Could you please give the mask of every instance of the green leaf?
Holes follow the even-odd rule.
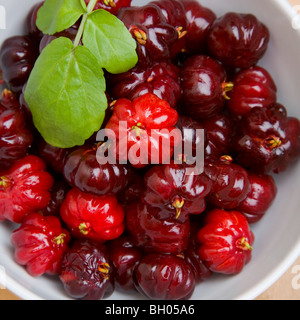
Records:
[[[71,40],[63,37],[54,40],[44,49],[37,61],[28,81],[25,93],[25,99],[32,113],[34,124],[44,139],[50,144],[56,147],[65,148],[69,148],[78,145],[82,145],[95,131],[99,130],[104,119],[107,102],[105,93],[106,87],[104,75],[102,70],[94,57],[87,48],[80,46],[74,48]]]
[[[82,15],[86,13],[86,7],[83,7],[81,0],[46,0],[43,5],[39,10],[37,16],[37,20],[36,22],[37,26],[44,34],[48,34],[52,35],[58,32],[60,32],[72,26]]]
[[[116,74],[125,72],[134,67],[138,60],[136,52],[136,42],[132,37],[130,33],[121,20],[116,17],[105,10],[99,9],[88,15],[82,39],[84,45],[95,55],[101,66],[111,73]]]

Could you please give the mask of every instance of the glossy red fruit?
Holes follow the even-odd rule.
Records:
[[[206,131],[207,141],[207,145],[205,151],[205,157],[208,161],[213,160],[218,160],[222,155],[230,154],[231,146],[231,141],[234,131],[234,122],[231,117],[222,113],[221,113],[198,122],[199,126],[203,127]]]
[[[68,230],[62,228],[59,218],[53,216],[45,217],[41,214],[37,213],[31,213],[24,218],[20,227],[12,232],[11,241],[15,249],[14,256],[15,260],[17,263],[25,266],[29,274],[36,277],[46,274],[55,275],[60,272],[61,260],[63,255],[68,248],[68,244],[70,240],[70,235]]]
[[[67,194],[70,190],[71,188],[68,184],[64,179],[60,179],[55,181],[54,184],[50,190],[50,199],[47,206],[43,209],[41,211],[44,216],[52,216],[52,215],[60,217],[60,208]]]
[[[219,62],[209,56],[203,55],[195,55],[186,60],[181,69],[180,74],[182,91],[182,106],[183,104],[182,112],[191,117],[197,120],[212,116],[219,113],[224,107],[227,96],[227,92],[233,88],[233,84],[230,82],[226,82],[226,78],[227,78],[225,70]]]
[[[6,219],[18,223],[20,223],[25,216],[31,213],[36,212],[45,208],[49,202],[50,198],[50,190],[54,182],[53,178],[46,170],[46,166],[43,160],[33,155],[29,155],[14,164],[12,168],[7,171],[0,171],[0,220],[4,220]]]
[[[205,170],[205,174],[210,178],[212,182],[212,186],[211,191],[206,200],[212,205],[219,208],[226,209],[233,209],[239,205],[246,197],[250,191],[250,184],[248,176],[248,172],[242,167],[238,164],[232,163],[232,158],[228,156],[223,156],[220,161],[216,162],[211,162],[206,165]]]
[[[94,10],[103,9],[111,13],[112,14],[116,15],[121,8],[124,7],[130,7],[131,5],[132,0],[97,0]],[[84,0],[87,5],[88,5],[89,1],[90,0]]]
[[[43,35],[42,31],[39,30],[36,24],[37,16],[38,11],[43,4],[44,2],[38,2],[38,3],[32,7],[27,16],[26,22],[27,30],[28,34],[37,41],[40,41]]]
[[[289,165],[300,157],[300,123],[299,119],[287,115],[286,108],[280,104],[276,103],[264,108],[254,108],[245,115],[243,117],[239,123],[239,128],[232,144],[234,150],[236,154],[236,161],[244,167],[258,173],[263,173],[267,174],[271,172],[278,173],[285,171]]]
[[[198,240],[197,238],[197,234],[201,226],[201,224],[197,221],[191,221],[191,228],[188,246],[184,253],[183,254],[183,258],[188,262],[194,273],[196,283],[200,283],[200,282],[204,281],[212,276],[212,271],[208,269],[204,262],[199,256],[199,249],[200,245]]]
[[[176,128],[181,131],[182,140],[182,144],[181,149],[182,153],[182,157],[185,162],[194,160],[197,155],[201,154],[201,155],[205,153],[205,149],[208,143],[207,135],[204,126],[200,122],[181,114],[179,114],[178,120],[176,124]],[[177,161],[176,156],[174,154],[174,157]],[[180,156],[180,154],[177,155]]]
[[[200,243],[199,256],[205,263],[208,268],[213,272],[227,274],[238,274],[250,260],[252,255],[252,246],[254,241],[254,237],[253,233],[250,229],[247,220],[242,214],[236,211],[227,211],[218,209],[214,209],[207,214],[204,227],[200,229],[197,236]]]
[[[114,286],[113,269],[111,265],[107,248],[105,245],[87,240],[76,240],[63,257],[61,265],[61,272],[59,276],[67,295],[75,299],[98,300],[107,298],[114,292]]]
[[[126,236],[121,236],[121,237],[112,241],[108,245],[110,258],[114,269],[114,273],[115,285],[116,289],[124,291],[135,290],[135,286],[133,280],[133,273],[136,266],[143,256],[142,251],[134,245],[130,237]]]
[[[151,254],[144,257],[137,266],[134,272],[134,279],[137,290],[147,298],[155,300],[185,300],[191,297],[195,287],[195,280],[193,272],[188,263],[183,259],[174,255]]]
[[[42,137],[38,137],[38,139],[36,139],[37,147],[37,152],[40,158],[41,158],[45,161],[47,165],[57,173],[62,174],[64,168],[64,164],[69,154],[73,152],[75,148],[65,148],[67,149],[55,147],[47,143]]]
[[[110,148],[111,154],[119,161],[125,162],[129,161],[131,165],[137,168],[145,167],[149,164],[168,163],[173,155],[173,147],[180,142],[180,134],[174,129],[178,119],[178,115],[177,111],[170,107],[169,103],[153,94],[148,93],[137,98],[131,101],[127,99],[119,99],[114,106],[114,112],[106,127],[107,131],[107,135],[113,144]]]
[[[176,220],[180,222],[184,222],[188,219],[190,214],[201,214],[206,208],[206,196],[211,192],[212,182],[205,174],[189,174],[189,170],[193,167],[185,164],[176,164],[172,163],[169,165],[160,165],[152,167],[145,175],[144,179],[146,190],[142,199],[147,204],[153,207],[160,208],[164,213],[168,218]]]
[[[132,100],[144,94],[149,93],[155,94],[161,99],[165,100],[169,103],[171,107],[175,108],[177,103],[181,96],[181,88],[179,82],[179,71],[176,66],[168,62],[162,62],[160,63],[156,63],[150,67],[146,68],[139,66],[137,66],[125,73],[109,76],[109,83],[108,87],[112,97],[115,99],[126,98]]]
[[[151,65],[154,62],[171,59],[173,54],[172,48],[178,40],[179,36],[176,28],[169,24],[163,14],[160,8],[154,4],[148,4],[146,5],[137,7],[137,6],[125,8],[121,8],[117,16],[125,25],[128,29],[137,43],[137,52],[139,59],[139,64],[143,66]]]
[[[7,100],[3,101],[3,98],[0,104],[0,170],[4,170],[9,168],[17,161],[25,157],[26,156],[33,141],[33,135],[27,125],[25,121],[25,117],[18,103],[14,103],[14,101]],[[5,107],[2,103],[7,104],[10,108]]]
[[[255,223],[261,220],[261,219],[265,214],[271,206],[275,199],[277,194],[277,187],[273,177],[270,175],[260,175],[249,172],[248,175],[250,183],[251,188],[249,193],[247,196],[239,205],[235,210],[241,212],[247,219],[249,223]]]
[[[208,33],[212,25],[216,18],[216,14],[212,10],[201,5],[198,1],[190,0],[176,0],[183,5],[185,13],[186,21],[186,29],[187,33],[185,37],[186,47],[186,51],[190,54],[198,54],[204,52],[206,49],[206,44]]]
[[[244,14],[233,12],[229,12],[215,20],[209,32],[207,41],[210,54],[227,66],[246,69],[256,64],[266,52],[270,38],[270,34],[268,28],[252,14]]]
[[[20,94],[24,85],[28,79],[31,71],[38,56],[38,45],[31,37],[27,36],[15,36],[5,40],[2,44],[0,51],[0,70],[2,70],[2,76],[7,85],[11,91],[15,93]]]
[[[159,215],[161,210],[159,209],[148,206],[142,203],[133,203],[126,208],[126,225],[128,232],[129,232],[134,244],[147,252],[166,253],[180,254],[187,248],[190,228],[189,219],[183,223],[178,222],[173,219],[160,219],[156,216]]]
[[[144,180],[142,174],[135,173],[131,181],[125,189],[117,195],[118,197],[119,202],[124,206],[128,205],[136,201],[139,201],[142,197],[145,190]]]
[[[133,176],[133,169],[127,165],[113,164],[108,163],[106,164],[100,165],[97,160],[97,146],[87,146],[78,147],[78,148],[67,156],[64,163],[63,172],[65,179],[71,186],[76,187],[82,191],[94,194],[99,196],[112,193],[115,194],[122,192],[127,186],[130,183]]]
[[[64,201],[61,206],[60,211],[61,217],[74,237],[80,239],[89,239],[101,242],[103,242],[117,238],[123,233],[125,227],[124,224],[124,211],[121,205],[119,204],[115,195],[96,196],[88,193],[85,193],[76,188],[72,188],[68,193]]]
[[[255,66],[248,69],[242,70],[237,73],[233,79],[234,86],[233,90],[228,93],[229,98],[230,98],[227,105],[227,109],[233,114],[238,116],[243,115],[250,111],[253,107],[266,107],[271,104],[276,102],[277,98],[277,88],[275,83],[271,76],[267,70],[259,66]]]

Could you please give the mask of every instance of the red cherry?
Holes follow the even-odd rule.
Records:
[[[230,112],[235,115],[243,115],[255,107],[266,107],[271,104],[276,102],[277,96],[277,88],[269,72],[261,67],[255,66],[248,69],[242,70],[236,74],[233,80],[234,86],[233,90],[228,93],[229,98],[228,102],[227,107]]]
[[[46,170],[46,166],[43,160],[33,155],[29,155],[24,158],[16,162],[10,170],[0,172],[0,220],[4,220],[7,219],[16,223],[20,223],[24,217],[29,214],[43,209],[48,205],[50,198],[50,190],[54,182],[52,177]]]
[[[251,188],[249,193],[247,196],[239,205],[235,210],[241,212],[247,219],[249,223],[255,223],[259,221],[265,214],[272,204],[277,194],[277,188],[274,180],[272,176],[268,175],[260,175],[252,173],[248,173],[249,180]]]
[[[226,66],[246,69],[256,64],[266,52],[270,37],[269,29],[252,14],[242,14],[234,12],[229,12],[215,20],[209,32],[207,40],[209,51],[212,56],[220,61]]]
[[[198,120],[218,114],[224,107],[227,96],[227,92],[231,90],[234,84],[226,81],[227,76],[224,68],[219,62],[209,56],[201,55],[196,55],[187,59],[183,65],[180,72],[182,92],[182,103],[183,105],[182,112],[194,119]]]
[[[177,103],[181,96],[181,88],[179,82],[179,71],[176,66],[168,62],[163,62],[159,63],[156,63],[147,68],[137,66],[125,73],[114,75],[109,75],[109,85],[108,87],[111,94],[114,99],[126,98],[132,100],[147,93],[151,93],[156,95],[161,99],[165,100],[169,103],[171,107],[175,108]]]
[[[60,220],[56,217],[52,216],[46,217],[38,213],[31,213],[24,218],[20,227],[13,232],[11,238],[12,245],[14,246],[15,250],[14,256],[17,263],[25,266],[30,275],[35,277],[40,276],[46,273],[52,275],[60,273],[61,258],[68,248],[68,244],[70,240],[70,236],[69,232],[61,227]]]
[[[164,215],[163,218],[167,217],[182,222],[186,221],[189,217],[190,214],[201,214],[206,208],[206,203],[205,198],[211,192],[212,182],[205,174],[189,174],[188,170],[192,168],[192,166],[171,163],[170,165],[160,165],[152,167],[145,175],[144,179],[146,190],[142,199],[144,202],[153,207],[160,208]]]
[[[227,211],[218,209],[214,209],[207,214],[204,227],[200,229],[197,236],[200,243],[199,256],[210,270],[217,273],[232,274],[238,274],[251,259],[252,247],[254,240],[254,236],[245,217],[240,213],[236,211]]]
[[[135,286],[133,280],[133,273],[136,266],[143,256],[142,251],[134,245],[130,237],[126,236],[121,236],[121,237],[111,241],[108,245],[110,257],[114,270],[115,285],[117,289],[124,291],[135,290]]]
[[[110,148],[112,155],[116,157],[118,161],[129,161],[131,165],[137,168],[141,168],[153,163],[168,163],[173,154],[173,149],[174,145],[179,143],[181,137],[177,130],[174,130],[178,119],[178,115],[177,111],[170,107],[167,101],[160,99],[156,95],[148,93],[137,98],[132,101],[125,99],[119,99],[114,106],[114,112],[106,127],[107,131],[107,135],[113,143],[113,146]]]
[[[115,195],[98,196],[83,192],[76,188],[72,188],[68,193],[64,201],[61,206],[60,211],[61,217],[68,227],[74,237],[80,239],[89,239],[102,242],[109,240],[112,240],[119,237],[124,232],[124,211],[120,204],[118,203]]]
[[[61,263],[61,272],[59,276],[65,291],[69,296],[75,299],[98,300],[107,298],[114,292],[114,285],[113,268],[112,268],[107,247],[103,244],[87,240],[76,240],[70,249],[65,253]]]
[[[195,288],[195,280],[193,272],[188,263],[183,259],[177,256],[171,255],[155,254],[151,254],[144,257],[139,263],[135,269],[134,274],[134,279],[137,290],[142,294],[148,298],[158,300],[182,300],[190,298]]]
[[[239,205],[246,197],[250,191],[250,185],[247,171],[242,167],[238,164],[232,163],[232,158],[229,156],[223,156],[219,162],[210,162],[205,168],[205,174],[211,179],[212,183],[212,188],[210,193],[207,198],[207,201],[212,205],[219,208],[226,209],[233,209]]]
[[[180,254],[180,253],[184,252],[187,247],[190,228],[189,219],[183,223],[178,222],[173,219],[160,219],[156,217],[161,213],[159,209],[151,207],[141,203],[134,203],[126,207],[126,227],[132,238],[134,244],[147,252],[168,253]]]

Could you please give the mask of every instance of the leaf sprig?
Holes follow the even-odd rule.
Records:
[[[106,85],[103,69],[111,73],[120,73],[125,72],[134,67],[137,62],[136,43],[123,23],[113,15],[104,10],[93,10],[97,0],[91,0],[86,7],[85,0],[46,0],[38,12],[37,23],[38,28],[45,34],[52,35],[70,27],[80,19],[80,25],[73,44],[69,38],[60,37],[52,41],[41,53],[29,77],[25,92],[25,99],[31,111],[34,124],[46,142],[56,147],[67,148],[83,144],[95,131],[99,130],[104,119],[107,106]]]

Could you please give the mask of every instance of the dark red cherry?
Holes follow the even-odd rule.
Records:
[[[246,69],[256,64],[266,52],[270,37],[269,29],[252,14],[244,14],[233,12],[229,12],[215,20],[209,32],[207,41],[209,50],[211,55],[222,62],[226,66]]]
[[[161,214],[161,209],[156,208],[137,202],[126,207],[126,225],[134,244],[147,252],[168,253],[180,254],[187,248],[190,228],[189,220],[186,220],[183,224],[173,219],[159,219],[157,216]]]
[[[43,2],[38,2],[37,4],[33,6],[29,13],[28,13],[26,22],[27,26],[27,30],[28,34],[32,37],[33,37],[38,43],[43,36],[43,33],[39,30],[36,24],[37,16],[38,11],[43,4],[45,2],[41,1]]]
[[[239,127],[232,143],[233,149],[236,155],[236,161],[244,167],[258,173],[263,173],[267,174],[272,172],[279,173],[285,171],[291,163],[300,158],[300,122],[298,118],[288,116],[285,107],[278,103],[274,103],[265,108],[258,107],[254,108],[244,115],[239,123]]]
[[[226,209],[227,210],[236,208],[246,197],[250,191],[250,185],[247,171],[239,165],[232,163],[232,158],[228,156],[223,156],[220,161],[216,162],[211,162],[206,165],[205,170],[206,175],[213,181],[211,192],[207,199],[209,203],[218,208]]]
[[[147,298],[157,300],[185,300],[191,297],[195,287],[195,279],[193,271],[187,262],[183,258],[173,255],[151,254],[144,257],[137,266],[134,272],[134,279],[137,290]]]
[[[129,30],[133,37],[137,42],[137,52],[139,59],[139,64],[144,66],[163,60],[167,60],[171,58],[173,53],[172,50],[173,45],[178,41],[179,36],[175,27],[167,23],[167,21],[160,8],[154,4],[149,4],[141,7],[133,7],[121,8],[117,16],[125,25]]]
[[[242,70],[237,73],[233,79],[234,87],[228,94],[229,98],[227,105],[227,109],[233,114],[238,116],[246,114],[250,110],[255,107],[266,107],[271,104],[276,102],[277,96],[277,88],[275,83],[271,76],[267,70],[259,66],[255,66],[248,69]]]
[[[111,265],[107,248],[104,244],[94,242],[87,240],[76,240],[65,254],[61,263],[61,272],[59,276],[65,291],[70,297],[77,299],[98,300],[107,298],[113,293],[114,289],[113,269]]]
[[[270,207],[275,199],[277,192],[277,188],[274,179],[271,175],[260,175],[252,173],[248,173],[249,180],[251,189],[249,193],[245,199],[240,203],[236,210],[242,213],[247,219],[249,223],[254,223],[259,221],[263,217]]]
[[[227,92],[233,88],[233,84],[226,81],[227,76],[224,68],[217,60],[205,55],[195,55],[186,60],[180,72],[182,92],[182,112],[191,117],[197,120],[212,116],[220,112],[224,107],[226,99],[228,99]]]
[[[191,54],[197,54],[202,53],[206,50],[206,46],[207,36],[210,29],[212,25],[216,18],[216,14],[212,10],[201,5],[198,1],[190,0],[176,0],[183,5],[185,13],[186,21],[186,34],[185,38],[186,46],[186,51]]]
[[[121,291],[135,290],[135,286],[133,280],[133,273],[136,266],[142,258],[143,254],[141,250],[135,246],[129,236],[124,235],[109,242],[108,245],[110,257],[114,270],[115,285],[116,289],[123,290]]]
[[[156,95],[161,99],[165,100],[169,103],[171,107],[175,108],[176,105],[181,96],[181,90],[179,78],[179,71],[176,66],[168,62],[160,62],[162,63],[157,63],[147,68],[142,67],[138,65],[129,71],[128,72],[116,75],[109,75],[108,88],[111,95],[114,99],[126,98],[132,100],[147,93],[151,93]]]
[[[11,91],[15,93],[20,94],[24,85],[28,79],[31,71],[37,58],[39,53],[37,44],[31,37],[27,36],[13,36],[13,37],[6,39],[2,44],[0,51],[0,69],[2,72],[2,76],[7,85]]]

